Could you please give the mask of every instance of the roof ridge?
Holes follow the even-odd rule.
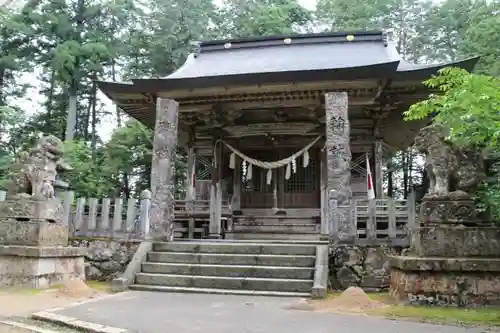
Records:
[[[219,51],[219,50],[239,48],[253,48],[260,47],[277,46],[285,44],[305,44],[328,43],[368,41],[377,41],[385,43],[386,39],[383,31],[360,31],[356,32],[332,32],[322,33],[300,34],[278,35],[241,38],[220,40],[204,41],[199,44],[200,52]]]

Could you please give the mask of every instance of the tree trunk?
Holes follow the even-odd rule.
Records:
[[[90,99],[91,103],[91,118],[92,116],[91,123],[91,128],[92,126],[91,135],[91,145],[92,159],[95,163],[96,159],[97,134],[96,130],[97,124],[98,119],[97,118],[96,104],[97,100],[97,86],[96,82],[97,78],[94,74],[93,79],[91,97]]]
[[[121,113],[119,106],[116,104],[115,103],[116,114],[117,126],[120,127],[122,126],[122,122]],[[113,59],[111,68],[112,80],[114,82],[116,82],[116,71],[115,67],[116,63],[115,64],[115,59]]]
[[[387,164],[387,176],[388,186],[387,193],[388,197],[393,198],[393,173],[391,159],[389,159],[389,161]]]
[[[55,85],[55,70],[52,70],[50,76],[50,85],[47,98],[47,111],[48,119],[51,119],[52,115],[53,104]]]
[[[1,67],[0,68],[0,105],[4,105],[5,103],[3,93],[3,89],[5,77],[5,68]]]
[[[76,127],[77,111],[77,92],[78,90],[76,80],[71,80],[73,81],[69,89],[68,108],[67,121],[66,128],[65,141],[70,141],[74,139],[75,131]]]
[[[401,159],[403,171],[403,195],[404,199],[407,199],[408,195],[408,155],[406,151],[403,151],[401,155]]]

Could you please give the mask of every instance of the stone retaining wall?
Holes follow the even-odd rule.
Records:
[[[335,245],[330,247],[329,259],[330,279],[330,288],[336,290],[342,290],[352,286],[357,286],[361,287],[366,291],[376,291],[388,289],[390,280],[390,272],[389,268],[388,255],[393,254],[401,254],[402,248],[390,248],[386,246],[373,246]]]
[[[88,252],[85,256],[85,274],[87,280],[107,281],[119,276],[123,273],[127,265],[131,260],[139,245],[139,242],[119,241],[91,238],[72,238],[69,243],[70,246],[87,248]]]

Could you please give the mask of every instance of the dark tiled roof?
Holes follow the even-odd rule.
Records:
[[[396,50],[394,43],[388,40],[382,32],[367,32],[349,33],[345,32],[284,36],[275,36],[202,42],[198,53],[190,55],[186,61],[178,70],[162,79],[133,80],[134,85],[112,84],[99,84],[103,92],[134,91],[150,92],[167,91],[173,89],[187,89],[235,85],[336,80],[351,80],[371,78],[389,78],[397,80],[422,80],[435,73],[440,68],[451,65],[471,70],[479,58],[473,58],[449,64],[425,65],[412,64],[402,59]]]

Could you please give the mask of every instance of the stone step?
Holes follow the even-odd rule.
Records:
[[[305,293],[293,292],[266,291],[246,290],[223,289],[207,288],[179,287],[160,286],[150,285],[145,285],[135,284],[130,286],[130,289],[135,290],[169,292],[192,293],[219,294],[232,295],[266,296],[285,297],[309,297],[311,296],[309,292]]]
[[[289,239],[266,239],[262,240],[250,239],[242,239],[238,240],[234,239],[233,240],[225,239],[204,239],[201,243],[214,243],[223,244],[227,243],[232,244],[246,244],[250,243],[262,245],[275,244],[300,245],[328,245],[330,241],[326,240],[311,240]],[[183,239],[181,240],[175,242],[177,243],[200,243],[200,240],[192,239]]]
[[[175,287],[213,288],[216,289],[238,289],[251,290],[274,291],[297,292],[311,292],[313,281],[312,279],[285,279],[263,278],[251,278],[231,277],[209,276],[183,275],[163,274],[139,273],[136,277],[136,284]]]
[[[176,263],[193,264],[205,264],[228,265],[243,265],[276,266],[301,267],[313,267],[315,263],[315,255],[271,255],[241,254],[226,253],[228,254],[196,253],[168,252],[149,252],[147,258],[148,262]]]
[[[232,221],[236,224],[266,225],[270,224],[283,225],[299,225],[303,224],[308,225],[313,225],[320,224],[320,218],[294,217],[272,216],[235,216]]]
[[[314,224],[263,224],[257,225],[249,223],[234,223],[233,226],[233,232],[262,233],[260,232],[269,233],[316,233],[320,231],[320,225]]]
[[[320,241],[321,236],[318,232],[310,233],[272,232],[268,233],[262,232],[257,233],[251,232],[244,232],[235,231],[231,232],[226,232],[226,238],[232,240],[251,240],[259,242],[262,241],[274,241],[278,240],[289,241],[293,240],[312,241]]]
[[[285,255],[315,255],[316,251],[315,245],[297,244],[278,244],[260,243],[214,242],[165,242],[161,243],[156,243],[152,246],[155,252],[174,252],[195,253],[244,254],[262,254]]]
[[[271,278],[282,279],[314,279],[314,268],[306,267],[261,266],[229,265],[184,264],[178,263],[157,263],[147,262],[142,265],[142,273],[186,275],[218,276],[229,277]]]
[[[320,209],[310,209],[306,208],[300,209],[293,209],[287,208],[283,209],[279,209],[277,213],[274,209],[258,209],[246,208],[241,210],[241,215],[248,216],[286,216],[294,218],[307,218],[316,217],[320,216]]]

